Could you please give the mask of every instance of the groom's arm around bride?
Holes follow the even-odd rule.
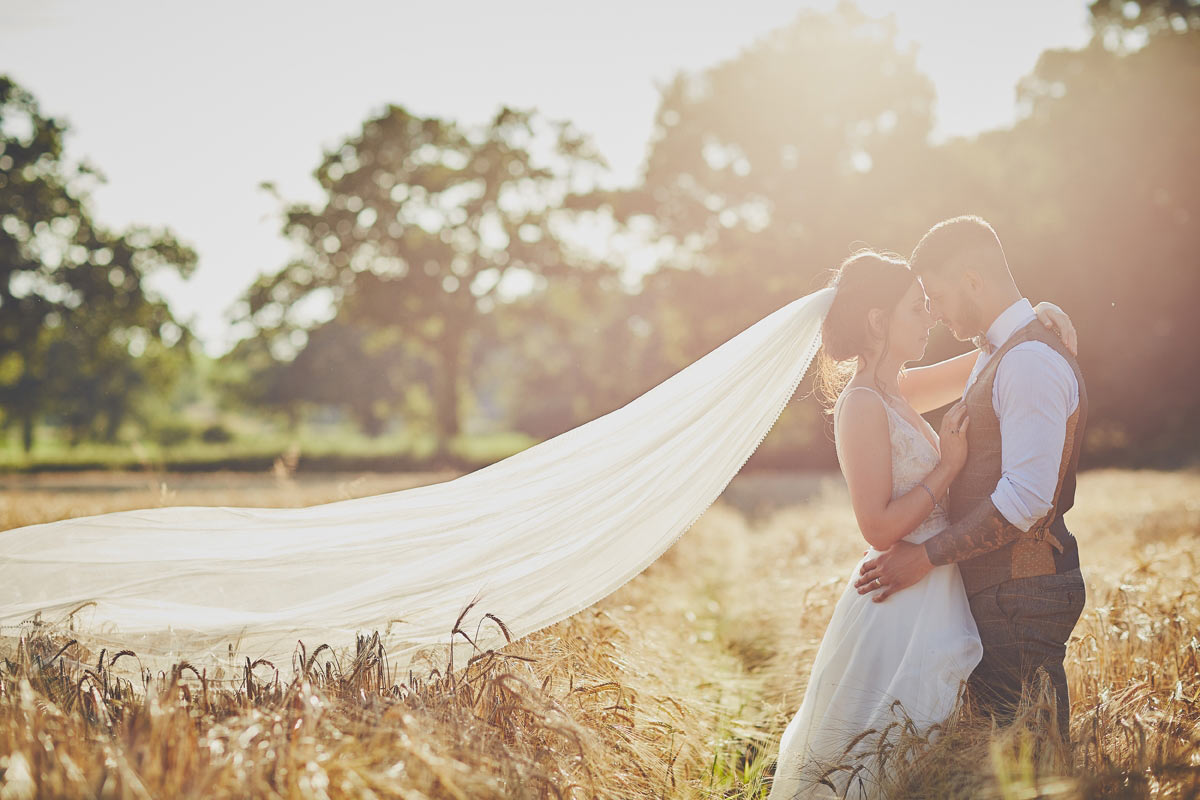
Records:
[[[1084,592],[1076,542],[1062,519],[1074,503],[1075,477],[1087,411],[1086,388],[1076,360],[1059,339],[1034,318],[1033,309],[1014,284],[1000,242],[991,226],[977,217],[959,217],[936,225],[916,247],[909,265],[919,275],[935,315],[960,339],[976,339],[982,348],[964,396],[970,420],[968,461],[950,489],[950,526],[921,545],[898,546],[863,565],[859,592],[881,585],[874,599],[880,601],[921,579],[933,566],[957,563],[984,646],[984,657],[971,679],[972,694],[1001,718],[1010,717],[1024,685],[1033,680],[1038,668],[1045,668],[1057,694],[1059,727],[1065,737],[1070,710],[1063,661],[1066,641],[1083,608]]]

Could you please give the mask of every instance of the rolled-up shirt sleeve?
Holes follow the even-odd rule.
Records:
[[[1067,420],[1078,406],[1078,385],[1072,369],[1064,358],[1043,342],[1025,342],[1015,347],[1006,354],[998,367],[993,387],[993,406],[998,416],[1001,433],[1001,478],[991,498],[996,508],[1014,527],[1027,531],[1052,509],[1063,454]]]

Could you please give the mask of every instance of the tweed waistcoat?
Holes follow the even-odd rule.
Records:
[[[1036,320],[1016,332],[993,354],[965,395],[969,420],[967,439],[969,452],[964,466],[950,488],[949,516],[952,523],[957,522],[992,495],[1002,475],[1000,422],[993,406],[993,386],[999,364],[1012,348],[1024,342],[1041,341],[1059,353],[1071,367],[1078,384],[1079,406],[1069,417],[1053,504],[1046,516],[1036,522],[1016,540],[998,549],[957,563],[968,595],[1010,579],[1060,573],[1079,566],[1077,542],[1066,526],[1062,516],[1074,505],[1076,474],[1088,407],[1085,385],[1078,363],[1056,336]]]

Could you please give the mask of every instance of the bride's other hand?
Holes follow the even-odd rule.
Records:
[[[873,602],[882,602],[895,593],[916,583],[928,573],[933,567],[928,558],[924,546],[904,541],[900,541],[875,558],[865,562],[860,570],[860,576],[854,585],[860,595],[876,592],[872,597]]]
[[[1068,315],[1058,306],[1047,301],[1042,301],[1033,308],[1038,318],[1047,328],[1056,333],[1073,356],[1078,356],[1078,342],[1076,330]]]
[[[955,476],[961,470],[967,458],[968,450],[966,432],[969,421],[966,404],[961,401],[951,408],[942,418],[939,434],[941,455],[941,461],[950,468]]]

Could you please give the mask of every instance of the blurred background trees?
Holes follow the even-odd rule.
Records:
[[[422,387],[441,454],[461,431],[461,401],[469,384],[471,356],[500,298],[514,288],[535,292],[571,274],[602,280],[604,267],[575,260],[562,238],[571,212],[563,208],[563,199],[603,163],[588,141],[567,123],[550,123],[534,113],[504,108],[482,130],[464,130],[451,121],[413,116],[401,107],[388,106],[382,114],[366,121],[361,133],[326,155],[314,174],[326,196],[323,206],[289,205],[283,232],[299,245],[299,256],[278,273],[260,278],[247,294],[246,313],[260,338],[234,354],[235,360],[264,343],[274,360],[250,379],[262,383],[261,397],[272,404],[321,403],[347,407],[367,434],[383,433],[389,418],[412,409],[411,387]],[[332,316],[314,326],[304,305]]]
[[[431,436],[441,457],[453,441],[483,431],[518,431],[543,439],[619,407],[789,300],[825,284],[827,273],[860,244],[907,254],[929,226],[950,215],[977,212],[995,224],[1025,294],[1061,303],[1078,325],[1092,408],[1085,459],[1090,463],[1180,464],[1193,461],[1200,450],[1200,191],[1200,7],[1190,0],[1091,3],[1095,34],[1085,49],[1046,52],[1017,89],[1018,123],[974,137],[931,143],[936,96],[891,25],[843,3],[830,12],[808,11],[711,69],[680,75],[664,87],[641,179],[630,188],[601,189],[604,160],[572,125],[504,106],[484,125],[471,128],[388,105],[322,158],[314,173],[323,197],[317,204],[279,202],[296,258],[251,286],[238,313],[252,333],[216,364],[184,362],[188,333],[141,283],[150,270],[189,271],[195,257],[166,231],[99,231],[86,213],[86,185],[94,173],[63,158],[60,124],[39,116],[33,99],[7,80],[3,86],[0,168],[0,400],[5,420],[32,435],[34,419],[50,419],[74,440],[117,437],[123,421],[144,419],[148,402],[178,403],[180,378],[194,399],[199,368],[241,415],[277,418],[286,431],[333,410],[369,438],[401,431]],[[804,386],[753,463],[783,466],[833,466],[824,415]],[[609,245],[619,240],[654,249],[655,266],[643,275]],[[930,345],[931,360],[962,351],[963,345],[941,331]]]
[[[146,289],[144,279],[158,270],[173,270],[185,276],[194,268],[195,254],[169,231],[135,229],[114,233],[94,223],[88,206],[88,189],[101,179],[96,170],[67,158],[63,144],[65,125],[40,113],[35,98],[12,81],[0,75],[0,408],[5,426],[19,426],[25,451],[33,447],[35,423],[48,419],[63,428],[73,444],[89,436],[112,442],[126,419],[141,416],[143,404],[165,390],[184,367],[188,330],[174,320],[164,301]]]
[[[916,195],[929,220],[970,210],[985,216],[997,227],[1020,286],[1031,298],[1057,300],[1073,315],[1081,334],[1080,360],[1088,382],[1091,405],[1087,454],[1092,463],[1129,459],[1141,463],[1176,463],[1200,453],[1200,316],[1192,310],[1200,295],[1200,163],[1196,159],[1200,120],[1200,13],[1193,4],[1149,3],[1094,4],[1096,36],[1086,49],[1045,52],[1017,90],[1023,118],[1013,127],[938,148],[927,163],[927,186]],[[934,357],[947,353],[945,337],[930,350]],[[904,238],[914,242],[923,229],[916,225]]]

